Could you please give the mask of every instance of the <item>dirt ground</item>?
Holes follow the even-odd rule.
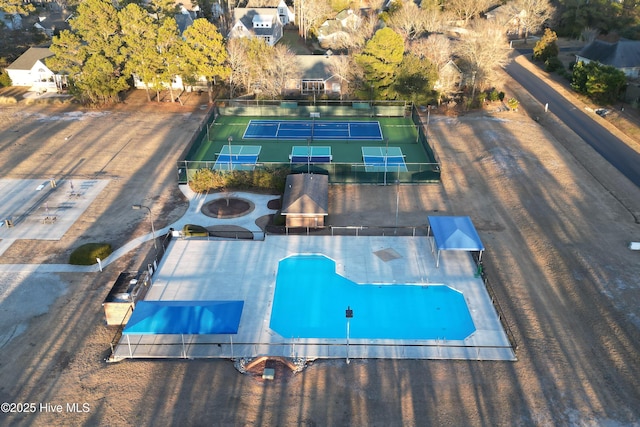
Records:
[[[236,372],[231,362],[222,360],[126,361],[115,364],[104,363],[114,331],[106,327],[100,305],[120,271],[137,267],[150,247],[150,242],[97,274],[0,274],[0,325],[16,322],[20,305],[32,298],[41,298],[43,308],[32,313],[10,336],[0,342],[0,402],[36,403],[36,413],[0,414],[2,425],[137,425],[420,426],[425,425],[488,426],[539,425],[614,426],[640,425],[640,254],[626,248],[630,240],[640,240],[640,191],[550,115],[538,123],[529,118],[537,107],[517,85],[510,82],[506,90],[522,102],[519,112],[476,113],[454,118],[431,115],[429,133],[442,163],[442,185],[400,186],[399,225],[424,225],[430,212],[471,216],[486,247],[485,268],[517,344],[518,362],[375,360],[319,361],[285,380],[265,381]],[[133,102],[108,111],[83,111],[80,120],[45,120],[65,113],[55,106],[1,106],[0,169],[4,178],[66,176],[111,178],[110,186],[60,242],[18,241],[0,259],[2,263],[64,263],[71,249],[82,243],[104,239],[116,247],[148,231],[148,220],[130,205],[139,203],[152,205],[158,228],[173,222],[187,207],[176,187],[175,161],[204,113],[196,101],[187,109],[174,106],[150,106]],[[331,189],[329,222],[338,225],[394,225],[396,186],[336,186]]]

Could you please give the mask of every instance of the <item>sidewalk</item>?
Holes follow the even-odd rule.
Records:
[[[179,231],[187,224],[194,224],[205,227],[220,225],[230,225],[242,227],[256,234],[261,235],[265,232],[256,223],[257,218],[267,215],[274,214],[276,210],[266,208],[268,202],[279,197],[278,195],[267,195],[244,192],[230,192],[209,194],[205,195],[193,192],[187,185],[179,185],[180,189],[189,201],[189,208],[183,217],[169,226],[156,230],[155,235],[151,233],[132,240],[121,247],[114,250],[110,256],[101,261],[102,269],[144,243],[154,238],[168,233],[171,229]],[[228,197],[238,198],[250,201],[253,205],[253,209],[244,216],[232,218],[213,218],[205,215],[201,212],[202,206],[211,201]],[[50,273],[63,272],[70,272],[87,273],[100,271],[100,267],[96,264],[89,266],[81,266],[66,264],[0,264],[0,273],[5,272],[15,273],[20,272],[46,272]],[[2,239],[0,243],[0,254],[15,241],[11,239]]]

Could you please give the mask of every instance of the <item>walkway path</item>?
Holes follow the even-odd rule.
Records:
[[[280,196],[274,195],[266,195],[243,192],[230,192],[209,194],[205,195],[193,192],[186,184],[178,186],[189,201],[189,208],[182,218],[168,226],[155,231],[155,236],[161,236],[172,230],[180,230],[187,224],[194,224],[206,227],[221,225],[230,225],[242,227],[254,233],[260,235],[265,232],[256,223],[257,218],[267,215],[273,214],[277,211],[267,207],[268,202]],[[201,211],[202,207],[208,202],[228,197],[238,198],[250,201],[255,208],[245,216],[230,218],[215,218],[204,215]],[[100,266],[96,264],[89,266],[82,266],[67,264],[0,264],[0,272],[47,272],[51,273],[60,272],[76,272],[80,273],[95,272],[100,271]],[[134,239],[117,249],[108,257],[100,262],[103,268],[144,243],[154,238],[154,234],[150,233]],[[2,239],[0,243],[0,256],[15,241],[11,239]]]

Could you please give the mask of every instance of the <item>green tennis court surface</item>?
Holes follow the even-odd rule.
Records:
[[[331,148],[332,162],[347,163],[362,163],[362,146],[370,146],[391,144],[401,148],[405,158],[406,163],[429,163],[434,162],[425,151],[421,144],[417,143],[418,136],[416,127],[409,118],[399,117],[377,117],[369,120],[372,129],[379,127],[383,139],[376,138],[368,139],[324,139],[320,141],[312,140],[311,145],[318,144]],[[184,160],[193,161],[215,161],[216,155],[222,151],[222,147],[227,145],[230,137],[236,143],[241,144],[252,140],[243,138],[251,121],[260,121],[257,117],[219,116],[210,128],[208,137],[204,137],[200,145],[196,144]],[[300,138],[266,138],[260,138],[261,149],[259,162],[276,162],[289,163],[291,154],[294,146],[300,146]],[[325,121],[319,119],[315,120],[316,129],[324,123],[345,124],[357,122],[352,118],[347,117],[343,120],[335,117]],[[301,123],[300,119],[272,121],[279,123],[294,122]],[[368,118],[357,118],[358,123],[366,122]]]

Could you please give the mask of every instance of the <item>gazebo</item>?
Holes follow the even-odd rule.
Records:
[[[436,251],[436,267],[439,267],[440,252],[444,250],[466,251],[470,252],[479,251],[479,260],[481,260],[482,254],[485,249],[471,220],[468,216],[428,216],[428,236],[433,232],[434,239],[431,242],[432,253]]]

